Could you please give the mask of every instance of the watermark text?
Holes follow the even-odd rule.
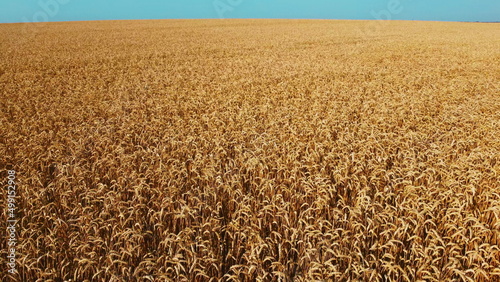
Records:
[[[7,227],[7,260],[8,272],[12,274],[17,273],[16,264],[16,253],[17,239],[16,230],[18,221],[17,218],[17,204],[16,200],[17,194],[16,177],[16,173],[13,169],[8,171],[7,182],[8,186],[7,187]]]

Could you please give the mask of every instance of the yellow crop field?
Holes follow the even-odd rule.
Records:
[[[402,21],[249,20],[171,20],[72,22],[0,25],[0,174],[2,186],[1,281],[500,281],[500,24]],[[15,260],[16,272],[3,271]]]

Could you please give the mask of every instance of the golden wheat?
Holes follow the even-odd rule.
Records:
[[[36,33],[25,34],[21,24],[0,24],[1,169],[16,169],[19,178],[18,274],[1,273],[1,280],[26,281],[470,281],[500,281],[500,118],[498,24],[415,22],[385,22],[371,34],[360,32],[370,23],[360,21],[254,20],[170,20],[148,21],[53,23],[36,26]],[[0,242],[2,268],[6,263],[6,240]]]

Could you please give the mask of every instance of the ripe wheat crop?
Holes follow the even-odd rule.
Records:
[[[0,24],[0,167],[3,182],[9,169],[17,172],[19,219],[16,275],[2,271],[1,281],[27,281],[500,281],[500,71],[499,24],[385,21],[369,33],[364,32],[367,21],[274,20],[166,20],[51,23],[30,26],[37,32],[29,32],[20,24]],[[3,270],[7,262],[7,241],[0,240],[0,262]],[[6,221],[6,213],[1,214],[2,227]]]

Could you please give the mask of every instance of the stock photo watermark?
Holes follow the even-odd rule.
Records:
[[[226,13],[234,11],[234,9],[243,3],[243,0],[214,0],[212,4],[219,18],[222,19],[226,18],[225,15]]]
[[[17,195],[16,178],[16,172],[13,170],[9,170],[7,178],[7,208],[6,206],[7,214],[7,260],[8,272],[12,274],[17,273],[16,264],[16,248],[18,240],[17,239],[17,227],[18,223],[17,214],[17,208],[18,210],[16,199]]]
[[[67,4],[72,0],[40,0],[37,2],[38,10],[29,17],[24,16],[21,20],[24,23],[23,30],[25,34],[35,35],[38,31],[38,27],[39,28],[52,19],[60,12],[62,6]],[[24,38],[25,40],[30,39],[25,36]]]
[[[27,18],[29,17],[24,17],[21,19],[25,22],[47,22],[52,18],[56,16],[59,13],[61,5],[64,5],[70,2],[72,0],[39,0],[38,5],[40,9],[33,14],[31,19]]]
[[[404,8],[400,0],[389,0],[386,5],[385,9],[378,10],[371,10],[370,14],[375,21],[371,21],[361,29],[359,31],[365,36],[370,36],[374,35],[378,33],[387,25],[387,21],[391,20],[397,15],[403,12]]]

